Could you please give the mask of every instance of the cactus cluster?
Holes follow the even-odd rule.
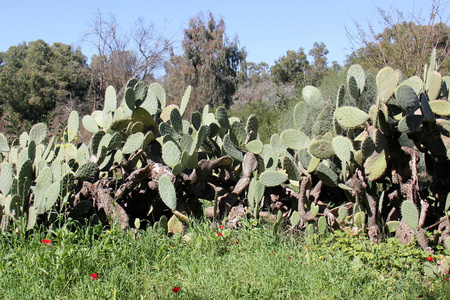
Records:
[[[56,213],[68,213],[69,217],[81,216],[94,211],[105,220],[117,218],[123,227],[132,226],[139,228],[144,220],[168,231],[178,231],[189,216],[203,212],[199,198],[215,200],[213,216],[224,217],[240,199],[257,218],[264,205],[277,214],[276,231],[280,230],[282,216],[289,216],[292,227],[321,235],[330,230],[350,228],[367,232],[372,241],[378,241],[382,231],[404,237],[411,230],[425,247],[427,243],[423,230],[426,217],[436,218],[448,211],[450,139],[450,104],[448,100],[450,77],[438,74],[433,55],[429,66],[425,67],[423,77],[415,76],[402,81],[400,73],[388,67],[379,71],[375,78],[367,75],[359,65],[351,66],[347,73],[347,82],[339,88],[335,100],[324,100],[319,89],[309,86],[303,88],[302,99],[295,107],[292,114],[294,127],[272,136],[268,145],[259,140],[257,116],[251,115],[245,122],[230,116],[224,106],[213,109],[206,105],[201,112],[185,115],[191,92],[190,86],[177,104],[168,104],[163,86],[155,82],[149,86],[135,79],[128,81],[121,103],[114,88],[108,86],[102,110],[96,110],[81,119],[76,111],[72,112],[61,137],[48,137],[46,124],[37,124],[11,143],[0,132],[0,184],[1,228],[6,231],[11,221],[27,215],[29,229],[44,219],[50,220]],[[422,192],[417,169],[421,162],[432,177],[429,193]],[[77,139],[81,124],[92,135],[87,145]],[[370,87],[368,78],[374,78],[376,94],[367,92]],[[371,102],[371,107],[365,112],[367,101]],[[448,236],[441,240],[448,244]]]

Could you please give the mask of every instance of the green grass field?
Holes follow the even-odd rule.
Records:
[[[183,235],[166,236],[162,233],[151,230],[133,232],[114,229],[105,231],[101,227],[77,228],[70,230],[68,225],[50,232],[36,232],[26,237],[19,227],[14,234],[4,235],[0,238],[0,299],[7,299],[419,299],[448,299],[450,292],[450,283],[445,280],[450,274],[432,278],[424,275],[423,268],[429,254],[425,253],[416,245],[400,245],[394,238],[378,245],[371,244],[366,236],[354,236],[343,232],[320,237],[315,235],[305,238],[291,232],[275,236],[270,225],[256,227],[245,221],[241,228],[233,230],[220,228],[207,221],[192,223]],[[51,240],[47,245],[45,239]]]

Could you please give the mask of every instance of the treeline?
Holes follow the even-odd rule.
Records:
[[[307,53],[303,48],[289,50],[271,65],[265,62],[247,62],[245,48],[241,47],[237,37],[230,39],[225,32],[225,22],[221,19],[217,20],[211,13],[206,16],[201,14],[191,19],[184,33],[181,55],[174,55],[174,43],[152,26],[148,26],[140,19],[128,34],[123,32],[114,17],[106,17],[99,12],[92,23],[92,29],[85,37],[95,45],[97,51],[89,64],[80,49],[60,43],[49,45],[43,39],[10,47],[7,52],[0,52],[0,106],[2,131],[14,134],[34,123],[45,121],[57,127],[58,120],[55,116],[63,118],[75,107],[83,115],[101,107],[105,90],[110,84],[120,92],[131,77],[147,83],[159,81],[167,91],[168,101],[179,102],[188,84],[194,88],[188,113],[199,109],[207,104],[215,106],[239,107],[238,113],[245,113],[244,105],[249,111],[256,106],[268,111],[273,110],[301,97],[300,91],[307,85],[320,86],[323,81],[330,82],[331,78],[342,77],[349,65],[358,63],[368,70],[376,70],[388,65],[401,71],[406,77],[416,73],[423,67],[433,48],[437,49],[436,59],[441,73],[450,73],[450,62],[447,58],[450,34],[450,27],[441,21],[437,22],[439,7],[433,7],[427,26],[412,18],[407,21],[399,12],[396,19],[383,11],[379,11],[386,27],[381,33],[365,31],[357,23],[356,32],[347,31],[355,45],[344,66],[327,60],[328,51],[324,42],[316,42]],[[156,72],[163,68],[165,75],[157,79]],[[266,114],[267,122],[273,116]]]

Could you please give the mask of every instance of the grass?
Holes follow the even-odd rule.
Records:
[[[450,282],[446,282],[444,277],[428,278],[423,275],[423,266],[428,255],[414,245],[399,245],[394,239],[379,245],[372,245],[365,236],[352,236],[347,233],[330,234],[324,237],[312,236],[305,238],[291,233],[274,236],[270,226],[256,227],[245,221],[242,228],[235,230],[217,228],[206,221],[191,224],[184,235],[175,235],[169,238],[151,229],[135,232],[114,229],[106,231],[97,226],[86,228],[80,227],[70,230],[68,225],[50,232],[36,232],[28,236],[19,228],[14,234],[4,235],[0,238],[0,294],[2,299],[416,299],[421,295],[425,299],[445,299],[450,293]],[[41,239],[51,239],[52,243],[45,245]],[[95,273],[99,276],[97,280],[90,279],[90,275]],[[171,291],[175,287],[181,287],[178,293]]]

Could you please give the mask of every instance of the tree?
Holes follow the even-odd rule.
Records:
[[[1,59],[0,68],[0,103],[5,110],[17,112],[23,119],[33,122],[37,122],[43,120],[47,113],[57,105],[62,104],[71,99],[84,100],[89,88],[89,70],[86,59],[78,47],[75,51],[72,46],[56,43],[51,46],[42,40],[37,40],[28,44],[24,43],[11,47],[5,52],[0,54]]]
[[[384,11],[378,8],[378,13],[381,25],[384,30],[380,33],[375,32],[373,24],[369,24],[369,30],[365,30],[361,24],[355,22],[356,28],[356,33],[347,28],[347,34],[352,44],[353,53],[347,57],[347,64],[359,63],[366,69],[377,70],[387,65],[400,70],[408,77],[418,74],[423,74],[423,67],[428,61],[433,48],[437,48],[437,63],[441,72],[446,73],[450,70],[450,62],[448,58],[449,53],[450,27],[446,25],[449,18],[442,15],[445,13],[445,7],[440,6],[439,2],[433,2],[430,14],[427,21],[419,16],[411,14],[408,18],[398,10]]]
[[[140,18],[131,29],[129,33],[124,32],[113,15],[106,18],[99,10],[93,19],[92,24],[91,31],[86,34],[86,39],[94,45],[97,50],[97,54],[92,57],[91,68],[91,84],[94,88],[97,100],[101,98],[109,85],[114,86],[119,91],[123,88],[129,79],[134,78],[144,81],[148,83],[154,80],[154,72],[162,66],[172,48],[173,43],[170,38],[165,38],[164,31],[160,32],[155,28],[153,24],[148,25]]]
[[[238,72],[242,64],[245,63],[246,53],[243,48],[239,48],[237,37],[231,40],[229,40],[225,33],[225,23],[221,18],[218,22],[210,12],[209,18],[205,18],[202,14],[190,20],[189,27],[185,31],[182,45],[184,52],[181,56],[172,55],[170,60],[165,66],[166,74],[164,81],[170,99],[174,100],[181,97],[187,86],[191,85],[193,88],[189,111],[196,110],[202,107],[206,104],[224,104],[227,108],[231,104],[233,95],[236,89],[238,82]]]
[[[309,55],[313,57],[313,64],[308,67],[307,74],[307,78],[308,84],[315,86],[319,86],[324,77],[328,74],[330,70],[328,66],[327,56],[329,52],[324,43],[322,41],[321,43],[315,42],[313,48],[309,51]]]
[[[306,72],[309,66],[309,63],[303,48],[300,48],[297,52],[292,50],[288,50],[285,56],[280,57],[270,69],[271,75],[275,83],[289,83],[293,84],[297,86],[304,86],[306,81]]]

